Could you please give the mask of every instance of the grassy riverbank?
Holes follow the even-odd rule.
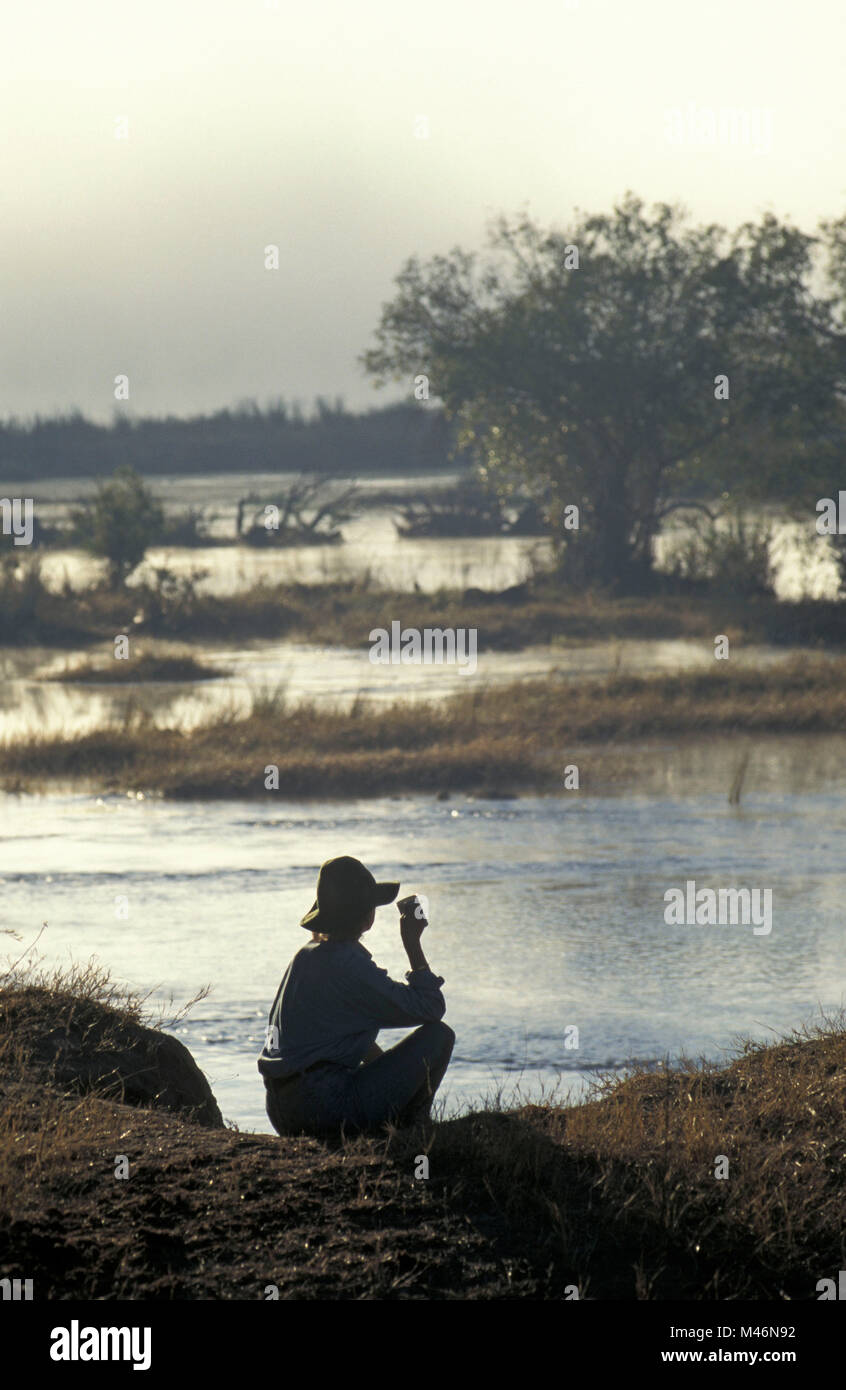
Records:
[[[198,661],[191,652],[173,653],[145,652],[125,660],[116,660],[113,656],[98,661],[79,663],[45,677],[54,682],[72,684],[125,684],[175,682],[180,683],[216,679],[222,675],[221,669]]]
[[[773,599],[746,599],[730,593],[668,592],[645,598],[614,598],[598,594],[567,594],[543,578],[499,592],[478,589],[442,590],[432,594],[375,587],[367,576],[318,584],[263,584],[223,597],[202,593],[187,578],[171,575],[155,584],[113,591],[101,586],[77,592],[49,590],[43,583],[36,563],[17,572],[0,570],[0,645],[74,647],[110,640],[121,631],[191,643],[240,640],[292,640],[367,649],[370,630],[399,621],[406,627],[476,628],[479,651],[514,651],[538,644],[685,638],[710,641],[721,632],[738,641],[836,647],[846,646],[846,603],[826,600],[783,603]]]
[[[472,791],[477,793],[562,790],[565,765],[578,764],[582,751],[601,746],[612,749],[651,737],[817,733],[840,733],[846,730],[846,658],[790,660],[765,671],[718,662],[708,671],[661,676],[623,676],[577,682],[558,677],[478,689],[439,702],[372,706],[361,700],[346,712],[306,703],[289,705],[282,697],[256,697],[250,713],[221,717],[187,732],[158,728],[143,714],[130,714],[124,721],[78,737],[34,737],[0,745],[0,785],[6,790],[27,790],[56,781],[83,779],[103,790],[139,789],[172,797],[264,797],[278,794],[266,787],[267,767],[278,767],[278,793],[283,796],[360,796],[428,792]]]
[[[466,1299],[579,1298],[817,1299],[817,1281],[843,1269],[844,1114],[846,1110],[846,1032],[841,1019],[772,1046],[748,1045],[724,1068],[687,1063],[600,1086],[588,1104],[484,1110],[417,1131],[329,1146],[307,1138],[279,1138],[199,1125],[171,1112],[122,1104],[93,1091],[52,1083],[33,1067],[26,1039],[61,1034],[75,1016],[101,1016],[113,1046],[138,1023],[137,1001],[120,1000],[100,975],[40,986],[7,980],[0,997],[0,1265],[33,1278],[36,1298],[265,1299],[273,1285],[285,1299]],[[127,1155],[130,1176],[115,1178],[115,1154]],[[429,1158],[429,1179],[414,1177],[422,1152]],[[714,1176],[718,1154],[728,1158],[727,1177]]]

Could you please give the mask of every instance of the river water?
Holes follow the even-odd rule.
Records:
[[[47,966],[96,958],[169,1017],[205,983],[212,992],[173,1027],[206,1071],[225,1116],[247,1130],[269,1131],[255,1059],[278,980],[291,954],[309,938],[296,922],[313,900],[317,866],[333,854],[354,853],[380,875],[428,895],[432,920],[423,940],[431,963],[446,979],[447,1017],[458,1037],[443,1093],[448,1113],[503,1090],[506,1101],[581,1094],[599,1071],[686,1054],[721,1059],[739,1034],[764,1039],[844,1005],[844,943],[846,735],[824,738],[670,740],[605,751],[602,773],[591,790],[590,749],[580,759],[583,790],[559,796],[496,800],[409,798],[345,802],[166,803],[128,788],[113,797],[78,788],[0,799],[0,880],[11,958],[34,946]],[[187,727],[223,708],[244,709],[256,688],[284,686],[290,697],[332,702],[442,697],[463,688],[558,670],[574,680],[615,671],[680,670],[713,663],[713,646],[696,642],[600,643],[481,655],[473,675],[446,668],[372,666],[365,647],[357,651],[285,642],[218,648],[196,653],[222,672],[214,682],[126,687],[56,685],[41,678],[82,656],[32,648],[0,651],[0,737],[14,739],[35,731],[75,733],[123,716],[128,701],[146,707],[159,723]],[[268,553],[232,547],[161,552],[150,557],[182,571],[205,565],[207,586],[221,593],[266,578],[326,579],[363,573],[400,588],[510,584],[526,576],[534,543],[512,539],[400,542],[386,509],[351,522],[344,547]],[[751,926],[667,926],[663,892],[691,880],[698,886],[772,889],[773,930],[756,936]],[[809,561],[801,531],[781,523],[779,593],[831,592],[832,570],[822,549]],[[263,480],[240,477],[162,481],[171,505],[219,505],[224,511]],[[399,976],[405,968],[394,908],[387,908],[366,940],[377,961]],[[84,556],[65,552],[44,559],[52,580],[85,583],[97,570]],[[56,514],[91,488],[77,480],[55,480],[41,489]],[[751,755],[740,807],[729,807],[726,794],[741,755]],[[765,666],[790,654],[747,647],[732,659]],[[418,479],[379,479],[378,486],[416,486]]]
[[[359,477],[362,509],[342,527],[343,545],[270,550],[231,545],[191,548],[155,548],[149,551],[145,569],[163,565],[180,574],[204,571],[199,587],[220,595],[249,587],[262,580],[272,583],[353,580],[367,573],[374,584],[404,590],[416,586],[423,591],[474,586],[497,589],[521,582],[550,556],[545,540],[500,536],[454,539],[400,539],[394,523],[398,513],[396,506],[374,505],[377,493],[415,493],[455,482],[454,475],[408,475]],[[208,517],[210,532],[220,537],[233,537],[237,502],[249,494],[272,501],[293,475],[256,473],[162,477],[147,480],[171,515],[193,508]],[[817,513],[812,511],[800,522],[772,512],[775,589],[780,598],[833,596],[838,578],[826,539],[816,535]],[[8,496],[34,496],[37,514],[48,524],[64,523],[74,502],[91,498],[96,481],[89,478],[54,479],[40,483],[7,481],[2,485]],[[42,551],[45,580],[56,584],[87,585],[101,574],[101,563],[78,551]],[[656,559],[661,566],[687,532],[680,513],[673,526],[668,526],[656,544]],[[754,524],[764,518],[756,513],[747,518]]]
[[[580,1094],[600,1069],[620,1069],[632,1058],[654,1064],[683,1053],[720,1059],[741,1033],[764,1039],[843,1005],[846,985],[843,924],[846,738],[767,740],[757,745],[741,806],[728,806],[725,789],[736,750],[732,741],[657,747],[648,756],[655,775],[606,796],[577,794],[492,801],[414,797],[345,803],[179,803],[77,792],[0,798],[0,862],[5,926],[20,933],[8,948],[18,956],[47,922],[35,948],[47,965],[97,957],[116,977],[151,993],[167,1019],[205,983],[213,992],[174,1027],[208,1076],[225,1116],[247,1130],[269,1131],[256,1061],[273,992],[290,955],[309,938],[296,921],[312,903],[318,863],[338,853],[355,853],[375,872],[429,896],[431,924],[423,939],[431,964],[446,978],[447,1017],[458,1038],[443,1094],[448,1114],[504,1089],[505,1100]],[[746,926],[667,926],[663,892],[690,879],[698,886],[772,889],[772,930],[765,936]],[[394,907],[388,907],[365,940],[377,961],[399,977],[405,967]]]

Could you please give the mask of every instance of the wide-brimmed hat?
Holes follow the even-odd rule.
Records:
[[[376,906],[388,904],[396,898],[400,886],[398,882],[377,882],[371,872],[358,859],[348,856],[341,856],[325,862],[320,868],[317,885],[317,898],[312,908],[301,920],[300,925],[313,931],[329,933],[341,926],[354,924],[369,914]]]

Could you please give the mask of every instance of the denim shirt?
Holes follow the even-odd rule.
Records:
[[[285,972],[270,1013],[266,1042],[256,1064],[264,1077],[279,1079],[300,1071],[321,1059],[356,1069],[372,1045],[380,1028],[411,1026],[441,1019],[447,1009],[441,989],[444,979],[427,969],[406,972],[406,984],[392,979],[386,970],[378,967],[360,941],[309,942],[297,952]]]

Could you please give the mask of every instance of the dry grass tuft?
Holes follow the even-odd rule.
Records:
[[[747,1041],[728,1066],[691,1062],[600,1080],[587,1103],[562,1106],[551,1101],[503,1111],[495,1100],[474,1113],[418,1129],[327,1145],[306,1137],[286,1139],[199,1128],[169,1114],[59,1093],[30,1077],[20,1010],[15,1032],[0,1030],[0,1253],[6,1266],[36,1279],[40,1297],[262,1298],[269,1283],[285,1298],[562,1299],[574,1284],[581,1298],[815,1299],[817,1281],[844,1267],[844,1192],[846,1185],[846,1023],[841,1015],[771,1045]],[[137,1018],[138,1000],[111,985],[103,971],[61,976],[62,989],[79,984],[78,1008],[113,997],[118,1035],[122,1017]],[[131,1181],[115,1181],[116,1153],[130,1156]],[[423,1183],[413,1176],[419,1154],[430,1157],[430,1178]],[[727,1178],[716,1177],[721,1154],[729,1161]],[[10,994],[0,987],[0,1017]]]

